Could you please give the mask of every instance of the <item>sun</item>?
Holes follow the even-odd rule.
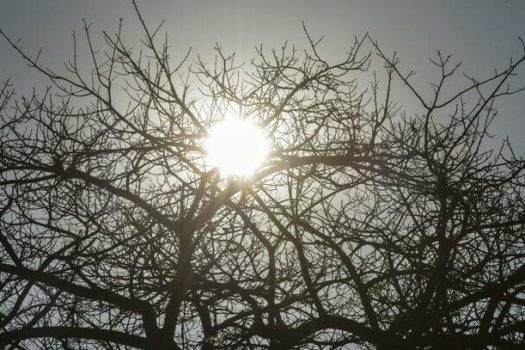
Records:
[[[251,176],[262,164],[267,156],[268,148],[268,141],[260,128],[252,122],[238,117],[230,117],[213,125],[204,144],[207,165],[218,169],[221,177],[234,177],[245,178]]]

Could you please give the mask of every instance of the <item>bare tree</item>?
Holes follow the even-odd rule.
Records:
[[[460,66],[439,52],[432,61],[439,75],[430,92],[415,88],[413,73],[403,73],[396,56],[387,56],[369,36],[356,39],[343,62],[329,63],[318,50],[319,42],[306,32],[309,46],[303,53],[287,45],[269,52],[260,47],[251,63],[241,67],[218,47],[216,60],[210,64],[189,54],[175,62],[159,30],[150,30],[137,10],[145,35],[142,48],[130,49],[119,32],[103,35],[105,49],[96,48],[87,23],[84,34],[92,66],[81,69],[76,49],[63,74],[48,69],[1,32],[28,64],[50,80],[50,88],[16,100],[10,83],[5,83],[0,93],[0,343],[8,349],[129,349],[334,348],[407,349],[522,349],[525,345],[525,243],[524,162],[505,141],[497,151],[487,143],[497,98],[520,91],[509,84],[525,54],[482,81],[467,76],[464,86],[455,91],[449,82]],[[222,178],[204,164],[202,141],[210,127],[233,107],[260,125],[269,136],[273,150],[263,166],[249,179]],[[394,101],[398,89],[407,89],[419,103],[418,112],[408,113]],[[376,73],[370,67],[372,61],[383,64]]]

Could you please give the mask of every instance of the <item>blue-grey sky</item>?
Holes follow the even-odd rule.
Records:
[[[298,0],[283,1],[277,0],[194,0],[190,1],[138,0],[146,20],[153,25],[163,19],[172,45],[184,52],[191,45],[194,51],[209,56],[214,42],[219,42],[227,51],[236,51],[241,59],[250,57],[256,45],[263,43],[267,48],[278,47],[286,40],[301,45],[305,42],[300,20],[304,20],[312,34],[324,34],[326,38],[322,50],[330,58],[342,57],[356,35],[371,34],[386,52],[397,51],[405,70],[417,70],[424,85],[430,66],[427,59],[438,49],[454,54],[455,58],[463,62],[462,68],[465,72],[483,77],[489,75],[495,67],[505,67],[509,57],[520,55],[522,48],[517,36],[525,37],[525,0],[334,0],[330,1]],[[119,18],[124,17],[126,36],[133,38],[141,36],[130,1],[81,0],[0,0],[0,27],[15,39],[21,38],[24,49],[34,53],[43,46],[43,62],[58,69],[69,56],[72,48],[71,31],[81,31],[83,18],[93,25],[93,32],[115,29]],[[521,136],[525,131],[525,93],[502,99],[498,105],[500,113],[495,130],[501,138],[508,135],[518,148],[523,149]],[[0,40],[0,82],[10,77],[19,91],[27,91],[32,85],[41,85],[42,80],[36,73],[31,73],[5,41]],[[519,71],[525,76],[525,68]],[[520,81],[525,84],[525,77]]]

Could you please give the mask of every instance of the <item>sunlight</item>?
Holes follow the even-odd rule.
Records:
[[[251,122],[237,117],[230,117],[213,125],[205,142],[204,147],[206,151],[206,162],[209,166],[217,168],[223,178],[231,176],[244,177],[251,176],[262,164],[268,152],[268,143],[261,129]]]

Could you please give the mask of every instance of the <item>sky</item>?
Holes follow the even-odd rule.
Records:
[[[428,60],[438,48],[463,63],[462,70],[479,77],[488,77],[496,67],[505,68],[510,57],[517,57],[524,51],[517,37],[525,37],[525,0],[333,0],[318,1],[310,0],[223,0],[195,0],[189,1],[137,0],[147,22],[153,27],[163,19],[170,43],[182,54],[191,46],[194,52],[207,57],[211,54],[214,43],[218,42],[228,52],[235,51],[241,60],[246,60],[253,55],[255,46],[262,44],[268,48],[279,48],[286,39],[291,44],[304,45],[306,39],[300,21],[304,21],[313,36],[326,35],[321,50],[327,58],[335,60],[344,56],[354,37],[369,33],[387,53],[397,52],[405,71],[415,70],[420,83],[425,84],[432,71]],[[22,46],[29,52],[35,53],[43,47],[42,62],[59,71],[70,56],[72,45],[71,32],[82,30],[82,18],[92,25],[93,34],[97,34],[103,30],[115,31],[119,18],[124,18],[125,35],[131,38],[140,38],[139,26],[130,1],[124,0],[107,1],[103,0],[0,0],[0,27],[14,39],[21,39]],[[498,106],[499,115],[493,131],[501,138],[508,136],[518,149],[525,151],[521,135],[525,133],[525,92],[499,100]],[[31,72],[4,40],[0,40],[0,82],[11,79],[19,93],[26,93],[34,86],[41,86],[44,80],[35,72]],[[515,83],[525,85],[525,67]]]

